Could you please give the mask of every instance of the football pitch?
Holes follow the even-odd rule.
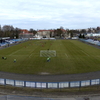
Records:
[[[0,50],[0,71],[8,72],[12,73],[27,74],[39,74],[43,73],[54,74],[69,74],[84,73],[96,71],[100,71],[100,49],[93,47],[87,44],[81,42],[77,40],[29,40],[29,41],[15,45],[14,46],[3,49]],[[40,56],[40,52],[41,50],[52,51],[52,50],[56,51],[56,55],[52,57],[51,58],[50,62],[47,62],[47,57],[45,56]],[[7,59],[5,60],[1,58],[3,57],[7,57]],[[14,62],[14,59],[16,59],[16,62]],[[53,54],[49,55],[50,56]]]

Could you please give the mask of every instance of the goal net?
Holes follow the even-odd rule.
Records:
[[[56,57],[56,51],[54,50],[41,50],[40,53],[40,57]]]

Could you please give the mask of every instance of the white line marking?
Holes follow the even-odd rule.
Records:
[[[81,50],[85,55],[89,56],[87,53],[82,50]]]
[[[14,52],[9,55],[10,56],[18,52],[19,51],[21,50],[18,50]]]
[[[68,56],[65,52],[65,55],[68,59]]]
[[[29,56],[29,58],[34,54],[32,52]],[[31,51],[33,52],[35,50]]]
[[[29,56],[30,57],[34,54],[32,53],[38,46],[37,47],[33,49],[33,50]]]

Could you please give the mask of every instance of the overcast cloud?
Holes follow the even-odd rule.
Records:
[[[15,27],[17,27],[23,29],[31,29],[29,28],[38,29],[55,29],[60,27],[61,26],[65,28],[72,29],[80,29],[94,27],[100,26],[100,0],[0,0],[0,24],[1,26],[6,25],[12,25]]]

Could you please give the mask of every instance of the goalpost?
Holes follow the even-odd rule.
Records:
[[[40,53],[40,57],[56,57],[56,51],[54,50],[41,50]]]

